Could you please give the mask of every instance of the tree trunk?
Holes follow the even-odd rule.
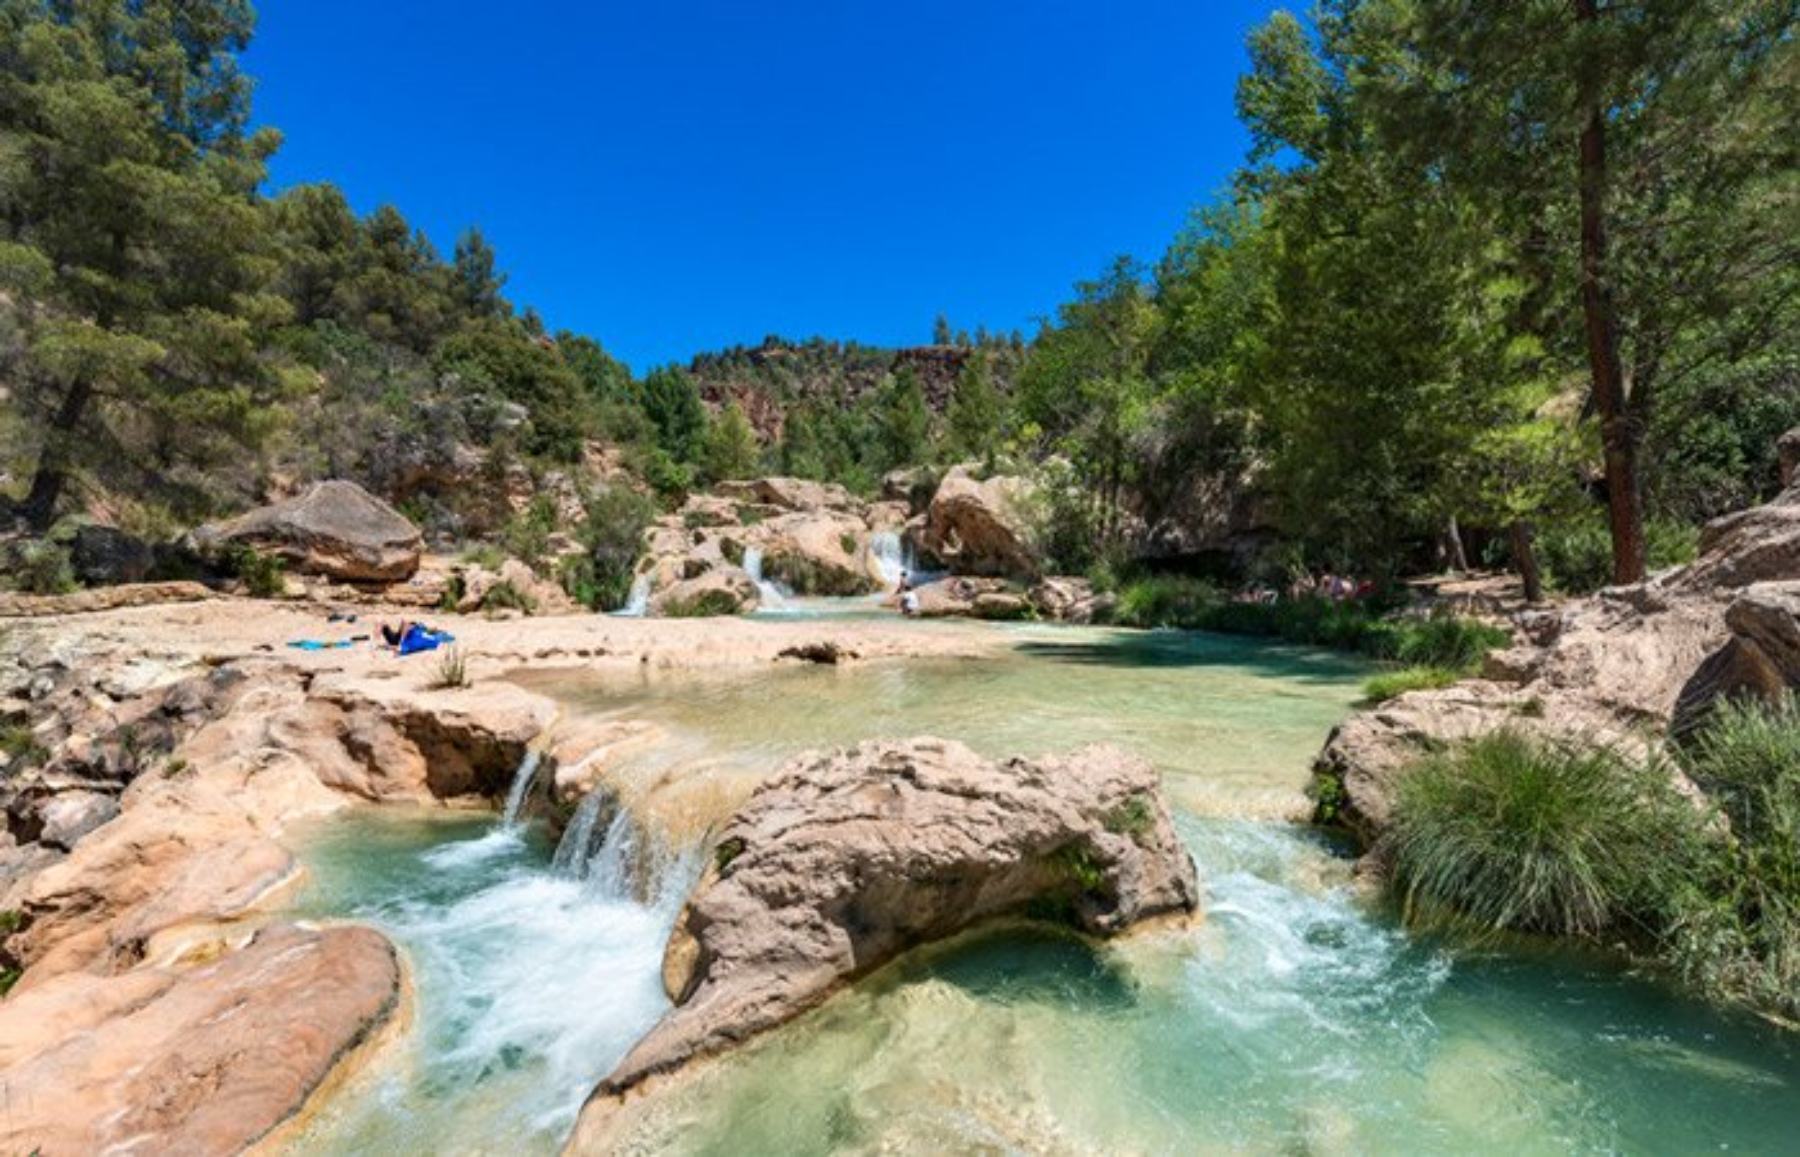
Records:
[[[54,519],[55,507],[65,485],[73,438],[83,419],[92,396],[92,385],[85,381],[79,381],[71,386],[52,420],[39,460],[31,488],[22,509],[29,526],[40,533],[48,529]]]
[[[1456,516],[1452,514],[1448,519],[1445,534],[1448,567],[1455,573],[1467,573],[1470,569],[1467,555]]]
[[[1589,74],[1579,78],[1584,121],[1579,144],[1579,188],[1581,235],[1581,295],[1595,407],[1601,422],[1614,566],[1614,582],[1624,584],[1643,581],[1646,569],[1642,498],[1638,474],[1638,450],[1641,439],[1640,417],[1628,404],[1620,355],[1617,311],[1607,281],[1607,242],[1604,201],[1607,173],[1605,126],[1597,80]],[[1573,0],[1578,23],[1589,26],[1597,19],[1596,0]]]
[[[1542,578],[1535,552],[1535,528],[1528,522],[1521,520],[1513,523],[1509,532],[1511,552],[1514,564],[1522,580],[1526,600],[1534,604],[1543,600]]]

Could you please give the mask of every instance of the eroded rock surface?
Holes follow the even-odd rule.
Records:
[[[1040,562],[1032,546],[1025,508],[1029,500],[1029,487],[1024,479],[1008,476],[977,478],[969,466],[957,466],[944,475],[929,505],[920,539],[926,553],[940,560],[957,574],[1032,579],[1039,574]]]
[[[1533,611],[1518,618],[1522,645],[1490,657],[1483,678],[1441,690],[1410,693],[1347,720],[1333,732],[1315,767],[1325,812],[1374,845],[1386,827],[1398,778],[1421,754],[1502,727],[1582,743],[1604,743],[1640,753],[1697,725],[1721,696],[1747,693],[1768,696],[1800,685],[1800,485],[1793,484],[1771,503],[1714,521],[1703,534],[1701,554],[1693,563],[1634,586],[1610,589],[1552,612]]]
[[[394,1018],[401,998],[401,969],[394,947],[376,931],[358,928],[315,930],[280,925],[262,931],[245,947],[204,966],[141,969],[119,978],[73,973],[0,1002],[0,1150],[54,1157],[99,1153],[238,1154],[301,1111],[340,1061]]]
[[[1113,935],[1151,917],[1192,912],[1200,900],[1194,866],[1175,833],[1150,764],[1113,748],[1092,748],[1060,759],[987,761],[957,742],[917,738],[800,757],[758,789],[720,834],[713,863],[678,919],[665,956],[664,980],[676,1006],[602,1083],[578,1127],[573,1148],[580,1151],[599,1137],[612,1100],[646,1079],[734,1045],[819,1003],[843,983],[879,967],[908,949],[1004,916],[1032,915],[1066,922],[1093,935]]]

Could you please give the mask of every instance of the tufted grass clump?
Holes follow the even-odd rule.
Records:
[[[1683,753],[1688,775],[1704,790],[1726,820],[1728,831],[1715,826],[1702,872],[1674,895],[1664,951],[1669,963],[1693,987],[1716,999],[1741,1002],[1777,1016],[1800,1020],[1800,700],[1791,691],[1776,702],[1726,702],[1719,707]]]
[[[440,655],[430,689],[438,690],[459,689],[471,686],[466,657],[459,647],[450,647]]]
[[[1386,672],[1371,677],[1363,683],[1364,704],[1376,705],[1412,691],[1440,689],[1453,685],[1465,676],[1464,671],[1439,666],[1414,666]]]
[[[1635,934],[1653,926],[1656,914],[1689,877],[1697,822],[1694,810],[1674,792],[1667,770],[1656,763],[1637,763],[1607,748],[1587,748],[1502,730],[1423,759],[1401,780],[1388,839],[1393,866],[1392,883],[1410,919],[1447,922],[1486,932],[1515,931],[1588,936],[1619,929]]]

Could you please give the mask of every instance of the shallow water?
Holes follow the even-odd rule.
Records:
[[[1291,801],[1324,734],[1353,700],[1363,668],[1342,658],[1202,636],[1008,628],[1017,653],[999,660],[790,669],[756,678],[655,678],[564,687],[577,709],[650,717],[671,733],[651,759],[764,774],[795,750],[873,736],[936,733],[992,754],[1036,753],[1103,739],[1138,750],[1162,769],[1209,894],[1204,925],[1094,949],[1070,939],[1009,929],[901,964],[741,1053],[657,1108],[636,1138],[650,1151],[706,1153],[947,1152],[1353,1152],[1784,1151],[1800,1136],[1800,1050],[1763,1026],[1720,1017],[1587,960],[1458,954],[1412,938],[1350,897],[1347,859],[1299,828],[1212,817]],[[636,903],[610,872],[555,871],[542,835],[481,820],[376,814],[330,825],[310,846],[309,913],[351,915],[382,926],[404,946],[415,969],[418,1025],[401,1058],[349,1092],[295,1144],[300,1152],[554,1152],[588,1091],[666,1007],[657,978],[662,944],[687,868],[677,861],[660,903]]]

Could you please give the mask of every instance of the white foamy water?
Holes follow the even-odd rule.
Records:
[[[462,821],[387,819],[378,815],[345,821],[313,844],[308,858],[316,880],[308,907],[364,920],[383,929],[405,949],[416,988],[417,1026],[398,1057],[376,1069],[342,1095],[293,1143],[292,1151],[373,1154],[553,1152],[595,1083],[665,1011],[659,966],[674,907],[644,904],[593,886],[579,875],[552,872],[543,845],[516,830]]]
[[[541,759],[541,752],[531,749],[525,754],[516,770],[505,801],[502,814],[502,826],[509,829],[519,825],[522,806],[534,782]]]
[[[792,592],[787,590],[779,584],[765,578],[763,572],[763,551],[757,547],[747,547],[744,553],[742,568],[757,586],[763,609],[778,610],[792,597]]]
[[[621,617],[643,617],[647,614],[651,592],[651,577],[648,573],[635,576],[625,604],[612,614]]]

